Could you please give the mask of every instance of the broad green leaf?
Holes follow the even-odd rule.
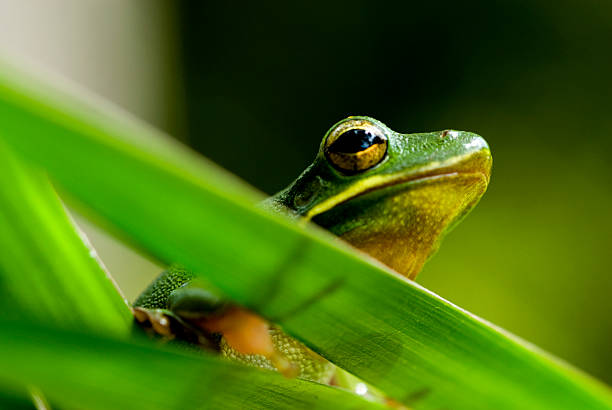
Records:
[[[295,408],[374,409],[383,407],[343,390],[302,380],[285,378],[277,373],[238,365],[217,357],[199,355],[166,349],[159,349],[149,343],[120,341],[93,335],[38,326],[26,323],[0,321],[0,389],[10,398],[11,393],[23,391],[20,386],[34,384],[41,388],[52,403],[62,409],[114,409],[173,410],[215,408],[239,408],[250,409]]]
[[[20,163],[19,159],[0,140],[0,250],[0,317],[36,318],[39,322],[51,322],[64,326],[81,327],[85,326],[92,330],[126,335],[130,325],[130,311],[113,284],[96,260],[94,251],[86,246],[69,218],[46,176]]]
[[[3,69],[0,73],[0,134],[21,153],[46,168],[59,184],[149,252],[165,262],[180,262],[206,277],[230,297],[268,317],[332,361],[414,408],[604,408],[612,406],[612,396],[606,387],[419,286],[388,271],[316,229],[303,228],[276,215],[270,215],[252,206],[255,195],[241,183],[148,127],[82,97],[55,89],[38,80]]]

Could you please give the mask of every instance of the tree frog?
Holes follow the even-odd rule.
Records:
[[[486,141],[474,133],[451,130],[413,134],[396,133],[377,120],[363,116],[351,116],[337,123],[325,134],[314,162],[290,185],[261,204],[264,208],[319,225],[408,278],[414,279],[428,258],[436,251],[442,236],[466,216],[483,195],[489,183],[492,158]],[[285,334],[278,326],[270,324],[256,314],[222,299],[210,286],[180,267],[172,267],[149,286],[133,305],[136,321],[153,333],[200,348],[217,351],[229,358],[256,366],[280,371],[284,374],[324,383],[329,383],[335,370],[332,365],[302,344]]]

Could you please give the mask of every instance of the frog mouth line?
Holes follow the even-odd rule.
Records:
[[[304,219],[309,220],[341,204],[348,202],[357,198],[386,188],[395,187],[402,187],[410,186],[408,189],[424,184],[441,180],[452,179],[460,177],[472,177],[476,179],[482,179],[487,186],[490,178],[491,158],[489,150],[481,150],[458,158],[454,158],[451,163],[443,166],[439,164],[435,167],[424,169],[408,176],[396,176],[392,177],[378,176],[371,177],[369,186],[363,189],[354,191],[348,190],[346,196],[337,196],[318,204],[310,210],[304,215]]]
[[[482,178],[488,183],[488,177],[484,171],[454,169],[454,167],[444,167],[425,172],[415,174],[407,178],[401,178],[401,177],[378,186],[368,188],[340,202],[343,203],[362,196],[390,187],[398,187],[408,185],[415,186],[430,182],[461,177],[469,177]]]

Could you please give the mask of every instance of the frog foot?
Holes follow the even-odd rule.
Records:
[[[185,341],[197,346],[202,349],[212,351],[218,351],[218,345],[214,343],[210,334],[206,334],[196,327],[192,326],[170,311],[163,309],[148,309],[135,306],[132,310],[135,320],[139,327],[145,331],[149,336],[160,336],[164,342],[168,342],[177,340]]]
[[[297,377],[299,373],[298,366],[286,358],[284,354],[276,349],[271,336],[269,323],[257,314],[238,306],[232,306],[217,315],[197,319],[195,324],[211,333],[217,333],[222,335],[222,340],[226,346],[240,355],[248,356],[259,355],[266,359],[282,374],[288,377]]]
[[[143,328],[148,333],[153,333],[161,336],[165,339],[170,340],[174,339],[176,335],[172,332],[171,325],[171,321],[168,314],[163,309],[148,309],[137,307],[132,308],[132,312],[136,321],[142,329]]]
[[[211,317],[204,317],[196,321],[196,325],[205,329],[209,332],[222,334],[219,347],[221,352],[224,356],[236,361],[253,366],[277,371],[286,376],[292,378],[296,377],[325,384],[329,383],[335,369],[332,364],[305,346],[282,331],[278,326],[272,325],[260,316],[244,308],[237,306],[231,306],[221,314]]]

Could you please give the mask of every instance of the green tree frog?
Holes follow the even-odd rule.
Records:
[[[410,279],[416,276],[426,261],[437,249],[442,236],[466,216],[484,194],[489,182],[492,159],[487,142],[477,134],[452,130],[413,134],[396,133],[377,120],[363,116],[353,116],[338,122],[324,136],[315,160],[299,177],[286,188],[262,203],[264,208],[315,223]],[[284,374],[324,383],[329,383],[335,370],[332,365],[302,344],[285,334],[278,326],[270,324],[256,314],[220,298],[212,288],[181,267],[172,267],[149,286],[133,305],[136,321],[151,332],[196,348],[216,351],[229,358],[256,366],[280,371]]]

